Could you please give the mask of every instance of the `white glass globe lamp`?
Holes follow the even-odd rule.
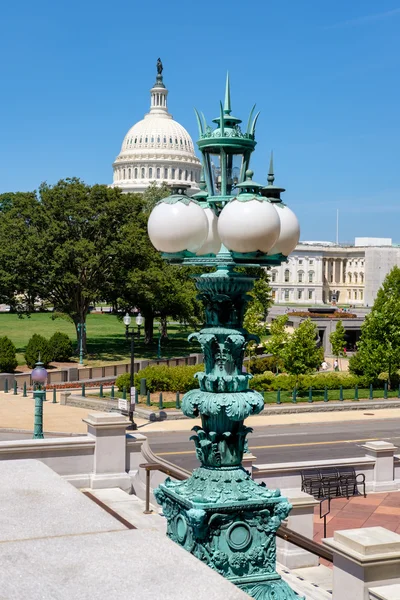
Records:
[[[138,315],[136,317],[135,322],[136,320],[136,325],[140,327],[143,324],[144,320],[144,319],[140,313],[138,313]]]
[[[128,327],[129,326],[131,322],[131,318],[129,314],[127,312],[126,314],[123,318],[124,325]]]
[[[204,210],[206,215],[208,223],[208,234],[206,239],[203,245],[197,250],[196,255],[201,256],[203,255],[214,254],[216,255],[219,251],[221,247],[221,240],[218,233],[218,218],[212,209],[207,206]]]
[[[279,237],[280,229],[280,220],[273,204],[258,194],[262,186],[252,181],[253,171],[246,171],[246,181],[236,186],[241,190],[237,198],[226,204],[218,218],[218,232],[222,242],[229,250],[240,253],[251,253],[259,251],[266,253],[275,245]]]
[[[281,254],[287,257],[296,247],[300,238],[300,227],[299,222],[294,212],[287,206],[283,202],[273,203],[280,220],[280,235],[275,245],[269,250],[268,255]]]
[[[148,222],[148,231],[149,237],[155,248],[159,251],[167,253],[176,253],[186,251],[194,253],[203,245],[206,240],[208,233],[208,220],[205,212],[198,202],[182,194],[175,194],[160,201],[155,207],[151,213]]]

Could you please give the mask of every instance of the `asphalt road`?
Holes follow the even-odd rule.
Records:
[[[249,437],[249,448],[256,457],[257,464],[314,460],[365,456],[365,451],[361,446],[368,441],[382,440],[391,442],[400,448],[400,438],[399,423],[397,419],[376,420],[366,417],[372,420],[346,422],[344,413],[342,423],[324,423],[257,427]],[[147,433],[143,431],[148,438],[153,452],[164,457],[171,462],[192,471],[199,464],[194,451],[193,442],[189,440],[191,433],[183,432]]]

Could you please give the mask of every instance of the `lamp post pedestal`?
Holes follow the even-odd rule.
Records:
[[[34,416],[34,428],[33,439],[44,439],[43,430],[43,402],[45,398],[45,390],[37,389],[34,392],[35,407]]]
[[[187,417],[201,417],[202,426],[193,428],[197,456],[201,464],[187,481],[176,482],[169,478],[153,492],[168,521],[167,535],[253,597],[259,599],[293,600],[298,597],[276,572],[276,531],[292,507],[278,490],[271,490],[254,482],[242,465],[243,454],[247,449],[246,435],[252,430],[244,425],[244,418],[263,411],[264,405],[262,394],[247,388],[251,375],[242,372],[244,354],[247,343],[256,338],[243,329],[243,314],[255,279],[234,273],[227,265],[220,267],[215,273],[205,274],[198,278],[196,284],[205,305],[206,327],[188,338],[196,338],[202,346],[205,359],[205,372],[197,373],[201,388],[187,392],[182,400],[182,410]]]

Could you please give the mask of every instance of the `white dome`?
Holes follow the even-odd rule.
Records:
[[[289,207],[282,203],[273,203],[280,220],[280,234],[278,240],[272,249],[267,253],[270,255],[282,253],[284,256],[288,256],[298,244],[300,236],[300,229],[299,222],[295,214]]]
[[[184,127],[172,119],[172,115],[168,113],[167,104],[168,90],[163,86],[162,77],[158,76],[156,84],[151,90],[151,104],[149,113],[140,121],[131,127],[123,141],[120,153],[113,164],[114,174],[112,185],[130,192],[143,192],[154,180],[160,184],[164,182],[171,186],[182,184],[188,185],[188,196],[198,191],[197,183],[200,178],[201,165],[199,159],[195,156],[193,141]]]

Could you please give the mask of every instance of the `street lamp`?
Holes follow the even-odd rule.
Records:
[[[47,379],[47,372],[40,360],[40,354],[39,359],[34,368],[31,374],[31,378],[33,383],[33,394],[35,402],[34,427],[33,439],[44,439],[43,430],[43,402],[45,398],[45,392],[42,388]]]
[[[161,333],[162,329],[161,327],[161,323],[159,323],[158,326],[158,335],[157,354],[157,359],[160,360],[161,358]]]
[[[79,364],[83,366],[83,339],[84,335],[86,332],[86,324],[84,323],[78,323],[77,327],[79,338]]]
[[[247,448],[246,436],[251,430],[243,424],[249,415],[260,413],[264,407],[263,395],[249,388],[251,375],[242,371],[245,350],[250,341],[260,341],[243,328],[243,319],[255,278],[237,271],[237,267],[265,267],[282,264],[299,242],[300,231],[297,217],[280,198],[284,188],[275,187],[272,154],[266,186],[256,183],[249,168],[251,155],[255,148],[255,128],[258,116],[251,111],[246,130],[240,128],[241,120],[232,115],[229,82],[227,77],[224,105],[220,104],[220,115],[212,121],[217,124],[213,130],[196,112],[199,130],[198,146],[201,153],[205,185],[200,185],[200,192],[191,197],[177,190],[157,204],[149,216],[148,231],[151,242],[169,263],[214,268],[196,277],[195,283],[205,307],[205,325],[201,331],[190,336],[200,342],[204,356],[205,370],[197,374],[200,389],[189,390],[182,399],[182,411],[188,417],[201,417],[201,426],[195,427],[194,441],[200,465],[186,481],[178,482],[168,479],[153,492],[167,517],[169,537],[204,560],[252,597],[293,600],[298,597],[276,572],[276,532],[281,523],[289,514],[291,506],[278,490],[270,490],[256,483],[242,466],[243,455]]]
[[[131,321],[132,320],[128,312],[124,317],[123,320],[125,327],[125,333],[126,339],[131,339],[131,350],[130,373],[130,390],[129,394],[130,400],[129,416],[131,419],[133,428],[136,429],[137,427],[133,420],[133,416],[135,401],[134,374],[134,339],[136,335],[139,341],[140,337],[140,328],[143,323],[144,319],[139,312],[135,319],[137,327],[137,332],[134,331],[134,327],[130,327]]]

